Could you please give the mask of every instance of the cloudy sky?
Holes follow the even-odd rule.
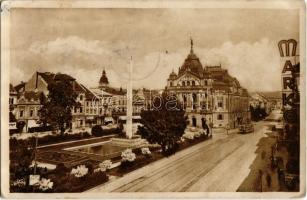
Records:
[[[174,69],[176,73],[189,52],[191,35],[194,41],[194,51],[204,65],[221,65],[240,81],[241,85],[251,91],[258,90],[272,91],[281,89],[280,66],[280,60],[277,46],[278,40],[291,38],[299,39],[299,13],[295,10],[249,9],[11,9],[11,64],[10,73],[11,83],[16,84],[22,81],[27,81],[35,71],[45,72],[45,71],[66,73],[71,75],[79,81],[89,87],[97,86],[102,70],[106,69],[110,84],[117,87],[121,86],[125,87],[129,57],[133,56],[134,68],[135,87],[164,88],[168,75]]]

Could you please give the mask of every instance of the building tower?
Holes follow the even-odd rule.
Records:
[[[108,87],[109,83],[105,70],[105,68],[102,73],[102,75],[99,82],[99,89],[106,89],[104,88]]]

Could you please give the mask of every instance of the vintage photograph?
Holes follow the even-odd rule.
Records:
[[[90,196],[102,197],[106,193],[128,193],[140,198],[145,193],[151,198],[156,193],[172,193],[195,194],[218,193],[223,197],[223,192],[264,195],[273,193],[277,196],[283,192],[294,196],[305,192],[305,142],[304,108],[305,104],[304,65],[304,25],[302,20],[305,16],[304,3],[298,4],[285,0],[280,8],[273,2],[252,7],[245,3],[220,6],[192,3],[139,2],[127,1],[124,6],[97,5],[81,2],[75,7],[74,1],[67,4],[36,4],[32,2],[26,6],[9,2],[2,3],[1,20],[2,29],[1,102],[1,143],[8,147],[2,147],[2,191],[7,189],[9,194],[78,193]]]

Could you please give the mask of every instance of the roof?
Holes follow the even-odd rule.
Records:
[[[108,84],[109,82],[107,77],[106,74],[105,70],[103,70],[102,75],[99,81],[99,84]]]
[[[25,88],[26,83],[24,82],[22,82],[20,83],[14,87],[17,92],[21,90],[19,89]]]
[[[179,69],[179,73],[178,74],[179,76],[186,72],[187,71],[189,71],[194,74],[198,77],[202,78],[203,76],[204,70],[202,65],[198,57],[194,54],[193,47],[193,41],[191,38],[191,48],[190,53],[187,57],[182,65]]]
[[[177,78],[177,74],[173,71],[172,72],[169,76],[169,80],[173,80]]]
[[[107,92],[111,94],[118,95],[125,95],[126,94],[126,90],[125,90],[121,88],[119,89],[108,87],[106,89],[105,87],[105,92]]]
[[[85,85],[80,84],[80,85],[84,91],[85,92],[85,96],[86,100],[94,100],[96,96],[93,92],[84,86]]]
[[[14,88],[12,84],[9,84],[9,92],[12,93],[16,93],[17,95],[17,92],[15,88]]]
[[[34,100],[35,101],[39,101],[42,94],[43,95],[45,94],[42,92],[26,91],[22,93],[21,93],[19,98],[23,97],[28,101]]]
[[[41,76],[46,83],[49,84],[54,81],[63,80],[68,80],[73,81],[76,79],[70,76],[70,75],[59,73],[53,74],[55,73],[47,72],[37,72],[38,75]]]

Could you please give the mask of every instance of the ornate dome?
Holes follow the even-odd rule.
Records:
[[[190,53],[185,60],[183,64],[180,68],[179,71],[179,75],[183,74],[185,71],[189,71],[196,75],[196,76],[203,77],[203,71],[204,73],[203,67],[198,57],[194,54],[193,49],[193,41],[191,38],[191,48]]]
[[[174,71],[174,69],[170,75],[169,74],[169,79],[172,80],[176,79],[177,77],[177,75]]]

